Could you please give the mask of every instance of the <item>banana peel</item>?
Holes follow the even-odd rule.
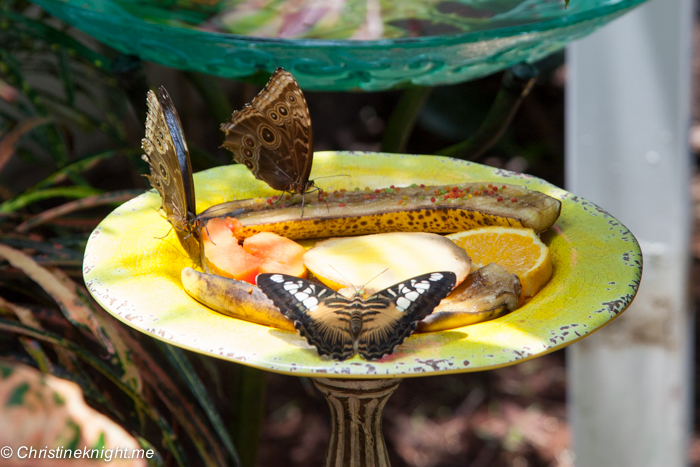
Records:
[[[216,275],[199,272],[189,267],[184,267],[181,273],[182,284],[187,293],[202,304],[218,312],[228,316],[280,329],[296,332],[292,323],[286,319],[258,287],[248,283]]]
[[[431,332],[457,328],[486,321],[500,317],[512,311],[518,307],[521,285],[517,275],[509,273],[493,262],[472,273],[444,299],[440,303],[431,314],[418,323],[416,332]]]
[[[430,332],[451,329],[492,319],[504,315],[517,307],[520,290],[520,283],[516,276],[507,272],[495,264],[490,264],[469,275],[434,311],[418,324],[416,332]],[[182,285],[189,295],[209,308],[228,316],[288,331],[296,332],[294,326],[263,293],[259,288],[248,283],[200,272],[186,266],[181,272]]]
[[[283,195],[279,197],[238,200],[213,206],[198,216],[204,221],[216,217],[235,217],[242,224],[235,234],[237,238],[243,239],[263,231],[272,232],[293,239],[363,235],[386,232],[418,232],[451,233],[484,226],[509,226],[531,228],[539,233],[552,226],[561,212],[561,201],[544,194],[514,185],[495,186],[482,182],[443,186],[417,186],[332,192],[319,195]]]

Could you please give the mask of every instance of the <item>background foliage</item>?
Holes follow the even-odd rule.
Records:
[[[142,445],[157,450],[153,465],[254,465],[257,454],[257,437],[262,426],[263,445],[275,447],[261,452],[259,465],[305,465],[321,463],[328,432],[325,404],[304,379],[270,375],[181,350],[136,332],[113,319],[92,301],[82,282],[82,255],[89,233],[113,207],[149,188],[143,176],[148,167],[141,159],[146,86],[165,85],[178,106],[196,171],[231,162],[222,148],[219,124],[257,93],[260,84],[229,82],[201,75],[168,70],[127,57],[82,35],[24,0],[0,1],[0,316],[0,357],[79,384],[88,404],[124,427]],[[552,425],[564,423],[562,357],[555,355],[498,374],[427,378],[428,382],[406,381],[387,406],[387,432],[394,465],[550,465],[566,447],[566,442],[549,440]],[[481,159],[485,163],[537,175],[561,186],[563,178],[563,55],[557,55],[539,64],[540,79],[505,136]],[[367,94],[307,93],[318,150],[380,150],[392,112],[401,98],[401,92]],[[500,75],[469,83],[421,91],[425,101],[405,152],[429,154],[468,138],[480,126],[500,86]],[[540,438],[529,439],[522,427],[540,425]],[[266,403],[261,392],[267,379],[269,396]]]

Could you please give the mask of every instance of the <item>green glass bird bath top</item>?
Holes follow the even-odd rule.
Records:
[[[257,2],[213,2],[215,6],[206,7],[191,0],[169,1],[147,0],[31,0],[52,14],[121,52],[170,67],[216,75],[227,78],[244,78],[261,71],[271,72],[279,66],[291,71],[305,90],[355,90],[378,91],[409,85],[435,86],[456,83],[485,76],[521,62],[533,62],[561,48],[568,42],[582,37],[640,4],[645,0],[572,0],[566,9],[563,0],[384,0],[365,1],[349,0],[341,3],[348,8],[358,4],[366,9],[359,12],[336,11],[336,21],[343,26],[319,31],[318,24],[328,19],[329,12],[311,14],[316,26],[309,28],[297,17],[288,28],[290,13],[281,19],[273,16],[285,1],[269,0],[257,4],[272,4],[266,16],[252,10],[227,29],[239,32],[235,34],[208,30],[216,23],[210,17],[221,4],[253,4]],[[351,38],[379,37],[371,40],[351,40]],[[374,16],[370,15],[371,5],[375,6]]]
[[[393,378],[485,370],[505,366],[556,350],[583,338],[609,322],[625,310],[635,296],[641,276],[642,258],[639,246],[633,235],[617,220],[595,205],[537,178],[443,157],[356,153],[321,152],[315,154],[312,178],[342,174],[349,176],[324,179],[323,189],[398,186],[420,183],[435,185],[481,181],[522,185],[563,200],[562,214],[554,226],[543,235],[543,241],[550,247],[553,263],[553,278],[528,304],[496,320],[445,331],[412,335],[391,354],[377,361],[365,361],[358,355],[341,362],[322,357],[298,334],[224,316],[202,305],[190,297],[181,286],[180,275],[183,267],[192,265],[170,225],[158,212],[161,202],[158,193],[148,192],[122,205],[103,220],[89,238],[84,261],[84,278],[90,291],[100,305],[126,324],[169,343],[201,353],[269,371],[314,377]],[[243,165],[232,165],[194,174],[198,212],[220,202],[275,194],[263,182],[256,180]]]

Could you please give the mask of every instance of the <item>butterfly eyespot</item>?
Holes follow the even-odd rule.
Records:
[[[279,118],[278,114],[275,112],[270,112],[269,114],[270,118],[274,121],[278,120]]]
[[[277,108],[278,113],[284,117],[286,117],[289,113],[287,107],[282,104],[280,104]]]
[[[294,95],[290,94],[287,97],[288,101],[293,103],[296,102],[296,99]]]
[[[262,126],[260,129],[260,135],[261,137],[266,143],[271,144],[275,142],[276,138],[275,134],[272,130],[272,129],[266,126]]]
[[[252,170],[253,168],[254,167],[252,162],[248,160],[247,159],[244,163],[249,170]]]
[[[243,148],[242,151],[243,156],[249,158],[250,158],[254,155],[253,154],[251,150],[247,148]]]
[[[244,140],[244,144],[252,148],[253,147],[255,146],[255,141],[251,138],[245,138]]]
[[[160,173],[163,178],[167,179],[168,177],[167,171],[165,167],[162,163],[159,163],[158,166]]]

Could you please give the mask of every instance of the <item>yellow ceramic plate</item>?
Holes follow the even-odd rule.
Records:
[[[154,337],[184,348],[266,370],[308,376],[371,378],[402,377],[492,369],[539,356],[570,344],[600,328],[624,311],[635,296],[641,276],[642,258],[639,246],[633,235],[621,223],[597,206],[537,178],[443,157],[355,153],[315,153],[312,179],[328,175],[349,175],[318,180],[325,190],[407,185],[417,183],[437,185],[478,181],[518,184],[563,200],[562,216],[542,238],[551,250],[554,269],[552,280],[525,306],[499,319],[452,330],[411,336],[391,354],[378,361],[365,361],[358,356],[343,362],[323,358],[296,333],[282,331],[224,316],[205,307],[189,297],[180,285],[181,268],[192,265],[167,221],[157,213],[161,202],[156,192],[149,192],[126,203],[107,216],[90,237],[84,261],[84,278],[92,294],[105,309],[129,325]],[[267,185],[253,178],[243,165],[218,168],[195,174],[198,212],[224,201],[274,194]]]

